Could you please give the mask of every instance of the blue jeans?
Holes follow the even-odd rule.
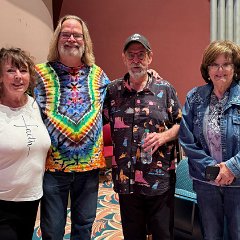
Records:
[[[240,187],[220,187],[200,182],[194,181],[193,186],[197,194],[197,201],[199,206],[201,219],[203,230],[204,240],[221,240],[225,239],[234,240],[240,240]],[[227,233],[224,232],[224,229],[227,230]],[[226,228],[224,227],[226,222]]]
[[[44,194],[41,203],[41,222],[42,240],[62,240],[64,235],[66,221],[68,198],[70,191],[71,203],[71,240],[87,240],[91,238],[92,225],[95,219],[96,215],[99,180],[99,169],[85,172],[74,172],[70,173],[58,172],[45,172],[43,183],[43,188]]]

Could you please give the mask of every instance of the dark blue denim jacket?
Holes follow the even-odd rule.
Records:
[[[183,109],[183,114],[180,128],[179,137],[180,142],[189,160],[189,171],[191,176],[202,181],[205,181],[205,167],[209,165],[214,165],[218,163],[211,156],[203,132],[204,116],[207,108],[210,102],[210,97],[214,86],[210,83],[203,86],[192,89],[187,95],[186,102]],[[234,175],[235,175],[236,179],[232,185],[240,186],[240,85],[234,81],[231,86],[228,100],[225,106],[224,106],[222,118],[220,122],[221,134],[223,160]]]

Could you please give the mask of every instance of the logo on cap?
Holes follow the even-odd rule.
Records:
[[[141,36],[140,34],[135,34],[131,36],[131,40],[134,41],[135,40],[139,40]]]
[[[136,33],[128,37],[124,45],[124,47],[123,51],[125,52],[128,47],[130,43],[135,41],[140,43],[149,51],[151,51],[151,49],[150,45],[148,41],[143,35]]]

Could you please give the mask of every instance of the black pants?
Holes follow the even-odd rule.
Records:
[[[147,231],[151,233],[153,240],[173,240],[174,212],[174,189],[168,191],[162,195],[154,196],[149,196],[138,194],[119,194],[120,209],[122,222],[123,234],[125,240],[146,240]]]
[[[33,201],[17,202],[0,200],[0,239],[5,240],[32,240],[32,236],[33,234],[36,217],[39,203],[39,200]]]

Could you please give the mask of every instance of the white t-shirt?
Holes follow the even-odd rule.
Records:
[[[33,201],[41,198],[43,193],[42,187],[43,173],[44,175],[46,157],[50,146],[50,138],[41,117],[37,102],[31,97],[29,95],[27,104],[22,107],[13,109],[0,104],[0,199],[10,201]]]

